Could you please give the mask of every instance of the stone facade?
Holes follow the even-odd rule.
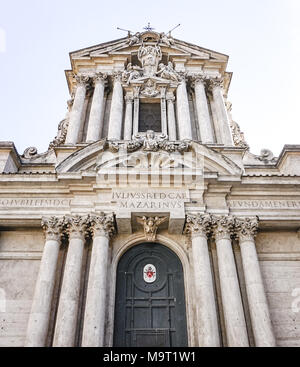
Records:
[[[118,262],[126,252],[142,243],[158,243],[171,249],[180,260],[183,269],[187,334],[187,345],[192,346],[300,346],[300,146],[285,145],[279,157],[264,149],[259,157],[251,153],[239,126],[231,117],[231,104],[227,99],[232,73],[226,71],[228,56],[175,39],[169,34],[147,31],[71,53],[72,69],[65,72],[71,96],[66,117],[59,123],[57,135],[50,144],[47,152],[40,154],[31,146],[20,156],[12,142],[0,142],[0,346],[112,346],[117,331],[114,325]],[[154,104],[161,109],[160,121],[151,130],[151,118],[146,114]],[[150,123],[149,131],[140,131],[140,120]]]

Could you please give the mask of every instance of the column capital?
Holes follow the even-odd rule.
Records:
[[[230,239],[232,234],[233,234],[234,222],[234,217],[230,216],[222,216],[220,217],[216,216],[212,216],[212,220],[213,234],[216,240],[226,239]]]
[[[259,221],[258,217],[251,217],[253,218],[247,217],[249,218],[236,218],[235,223],[235,236],[239,239],[240,243],[249,240],[253,241],[257,233]]]
[[[77,86],[82,86],[87,87],[89,85],[90,81],[90,77],[86,75],[81,75],[82,74],[78,75],[74,75],[75,81],[76,79]]]
[[[68,235],[69,233],[69,238],[72,239],[76,239],[74,238],[80,239],[84,239],[84,238],[87,233],[87,226],[89,222],[89,217],[85,216],[76,215],[72,217],[68,217],[65,219],[65,223],[67,230]]]
[[[211,216],[208,214],[198,214],[194,215],[188,214],[186,217],[186,222],[185,226],[184,233],[187,234],[191,235],[193,237],[197,237],[199,236],[207,238],[208,233],[209,235],[211,224]]]
[[[191,74],[190,76],[190,80],[192,83],[192,85],[194,85],[198,83],[205,84],[208,79],[207,75],[206,75],[202,73],[197,73],[199,74]]]
[[[94,74],[92,78],[95,86],[98,83],[105,83],[105,82],[107,79],[107,75],[106,73],[98,72]]]
[[[117,71],[113,72],[111,76],[114,83],[116,82],[120,82],[121,84],[122,78],[122,72],[120,71]]]
[[[188,73],[184,71],[180,71],[179,73],[178,71],[179,79],[179,83],[186,83],[188,80]]]
[[[112,214],[107,214],[101,213],[97,216],[94,216],[90,217],[90,231],[95,239],[95,237],[103,236],[109,238],[114,236],[116,232],[116,228],[115,224],[114,215]]]
[[[133,103],[134,98],[132,93],[127,93],[125,97],[125,101],[127,105],[128,104]]]
[[[216,77],[212,77],[207,79],[209,90],[213,90],[219,88],[223,89],[223,85],[224,79],[222,78]]]
[[[65,219],[52,216],[53,217],[48,218],[44,217],[42,218],[41,225],[45,233],[46,239],[47,242],[49,240],[60,241],[63,234],[63,230],[64,220]]]

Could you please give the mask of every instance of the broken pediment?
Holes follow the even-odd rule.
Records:
[[[177,147],[165,149],[161,146],[154,145],[150,146],[143,144],[135,149],[128,149],[124,147],[124,143],[113,142],[113,146],[120,145],[119,149],[112,149],[111,145],[105,140],[101,140],[86,147],[74,153],[67,158],[56,167],[57,173],[67,173],[76,172],[80,173],[89,172],[97,175],[113,173],[118,175],[129,174],[142,174],[154,172],[161,176],[172,173],[173,174],[204,177],[208,174],[214,173],[216,177],[231,176],[240,177],[243,171],[232,161],[220,153],[195,142],[190,143],[186,142],[169,142],[169,144],[177,144]]]

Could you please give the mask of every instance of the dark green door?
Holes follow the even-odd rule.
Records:
[[[187,332],[184,285],[182,264],[176,254],[166,247],[156,243],[144,243],[128,250],[120,260],[117,271],[117,281],[115,311],[114,340],[114,346],[127,347],[184,347],[188,345],[187,338]]]

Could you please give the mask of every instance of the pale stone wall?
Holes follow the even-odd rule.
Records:
[[[295,232],[282,232],[273,233],[269,232],[259,233],[256,243],[266,290],[273,325],[277,344],[279,346],[300,346],[300,245],[300,240]]]
[[[0,233],[0,289],[3,297],[4,295],[6,301],[1,303],[0,316],[0,347],[5,346],[23,346],[25,338],[26,330],[37,277],[44,243],[44,239],[42,231],[28,230],[23,231],[4,231]]]

